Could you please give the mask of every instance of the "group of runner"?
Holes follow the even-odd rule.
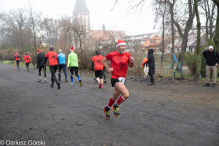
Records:
[[[61,70],[63,70],[65,75],[65,80],[67,83],[67,76],[66,69],[69,70],[70,74],[70,78],[71,80],[70,85],[73,85],[73,73],[75,70],[75,75],[76,75],[79,81],[79,85],[82,86],[82,82],[79,75],[78,70],[78,57],[76,53],[74,53],[74,48],[72,47],[70,48],[70,52],[71,52],[68,56],[68,60],[67,69],[66,66],[66,58],[65,54],[63,54],[61,49],[58,50],[59,52],[58,56],[56,52],[54,52],[54,47],[50,47],[49,51],[45,56],[40,49],[36,52],[38,53],[37,58],[37,66],[39,77],[38,82],[41,82],[41,72],[43,69],[44,77],[44,81],[46,84],[46,64],[48,59],[51,76],[51,83],[50,87],[53,87],[54,85],[54,81],[57,85],[58,89],[60,89],[60,82],[57,81],[61,81]],[[31,58],[26,52],[26,54],[23,59],[24,60],[26,64],[27,70],[29,73],[29,64],[31,60]],[[21,59],[21,58],[18,52],[16,52],[15,56],[14,54],[14,59],[16,62],[17,66],[17,70],[20,70],[19,63]],[[55,74],[58,69],[59,71],[59,78],[57,79]]]
[[[126,43],[122,40],[118,40],[117,47],[116,45],[117,50],[109,53],[104,57],[101,55],[99,50],[96,51],[96,55],[92,59],[92,69],[95,70],[95,77],[99,88],[103,88],[103,75],[105,77],[104,66],[109,73],[111,73],[111,83],[113,88],[114,86],[114,91],[107,105],[103,107],[104,114],[106,119],[110,119],[110,108],[112,108],[113,114],[115,117],[119,117],[119,105],[129,98],[129,93],[125,85],[127,70],[128,66],[132,68],[135,60],[130,53],[126,52]],[[37,68],[39,72],[39,77],[38,81],[41,82],[41,70],[44,69],[44,82],[46,82],[46,67],[47,59],[49,62],[49,66],[51,74],[51,87],[53,87],[55,81],[59,90],[60,89],[60,85],[61,75],[61,70],[63,69],[65,76],[65,80],[67,83],[66,62],[66,58],[65,54],[63,54],[61,49],[59,49],[59,55],[55,52],[53,47],[50,47],[50,51],[45,55],[38,49],[37,62]],[[76,53],[74,53],[74,49],[72,46],[70,49],[71,53],[68,56],[67,70],[70,70],[70,77],[71,81],[70,85],[73,85],[73,73],[75,70],[75,75],[77,76],[80,86],[83,85],[79,74],[78,73],[78,57]],[[16,51],[15,58],[17,65],[17,70],[19,68],[20,55]],[[26,54],[24,58],[26,65],[29,66],[29,65],[27,54]],[[59,70],[59,76],[58,81],[55,75],[58,68]],[[110,68],[107,64],[107,61],[110,61]],[[29,58],[29,61],[31,61],[31,58]]]
[[[66,57],[64,53],[63,54],[61,49],[58,50],[59,52],[58,56],[56,52],[54,52],[54,47],[50,47],[50,51],[45,55],[40,51],[42,50],[38,50],[37,61],[37,68],[39,68],[39,83],[41,80],[41,70],[44,69],[44,82],[46,82],[46,67],[47,59],[49,62],[49,66],[51,74],[51,86],[49,87],[53,87],[54,85],[54,81],[57,85],[58,89],[60,89],[60,82],[57,82],[62,80],[61,79],[61,71],[62,69],[65,75],[65,82],[67,82],[67,76],[66,69],[69,70],[70,70],[70,78],[71,80],[70,85],[73,85],[73,73],[75,70],[75,75],[76,75],[79,81],[80,86],[82,86],[82,82],[80,77],[78,73],[78,57],[76,53],[74,53],[74,48],[72,47],[70,48],[70,52],[71,52],[68,56],[68,60],[67,69],[66,66]],[[57,79],[55,74],[58,69],[59,75],[58,80]]]
[[[31,57],[26,53],[24,56],[23,61],[24,59],[27,69],[28,73],[29,71],[29,64],[31,61]],[[15,53],[14,57],[15,62],[16,60],[17,70],[20,70],[19,64],[20,60],[21,60],[20,55],[17,51],[16,54]],[[14,67],[15,67],[15,66],[14,65]]]

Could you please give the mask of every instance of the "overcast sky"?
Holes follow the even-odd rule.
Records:
[[[124,0],[121,2],[111,11],[114,5],[114,0],[86,0],[87,6],[90,12],[91,29],[102,29],[102,24],[105,24],[107,30],[124,30],[127,35],[143,34],[146,33],[156,32],[158,30],[153,30],[154,22],[154,18],[153,14],[151,10],[150,3],[151,0],[148,0],[144,10],[139,19],[139,13],[135,13],[131,15],[125,16],[129,9],[129,5],[126,0]],[[44,17],[51,17],[57,19],[64,15],[69,16],[73,15],[74,8],[76,0],[62,0],[58,1],[52,0],[29,0],[32,6],[35,11],[41,11]],[[15,9],[20,8],[24,8],[28,6],[28,0],[0,0],[0,10],[6,12]]]

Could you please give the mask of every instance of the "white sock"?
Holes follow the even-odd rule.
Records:
[[[41,76],[39,76],[39,79],[41,79]]]

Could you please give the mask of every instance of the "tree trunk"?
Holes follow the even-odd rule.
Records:
[[[209,28],[210,26],[210,31],[209,32],[211,41],[213,38],[213,18],[215,15],[214,14],[214,10],[216,5],[213,5],[211,11],[211,16],[208,17],[210,17],[209,22],[210,24]],[[210,14],[210,9],[209,12]],[[219,2],[218,1],[218,3],[219,3]]]
[[[183,62],[183,60],[182,53],[184,56],[186,51],[188,39],[188,34],[193,24],[193,21],[195,13],[194,8],[192,8],[192,0],[188,0],[189,10],[189,17],[186,23],[186,25],[184,29],[184,33],[183,35],[182,30],[178,22],[174,20],[174,24],[175,24],[179,32],[181,39],[182,37],[182,41],[181,54],[179,56],[178,60],[182,68]],[[180,71],[180,69],[178,65],[177,66],[176,70],[179,71]]]
[[[164,52],[164,28],[165,30],[164,25],[165,25],[164,20],[165,15],[163,15],[163,23],[162,21],[163,27],[162,40],[162,50],[161,63],[161,67],[163,68]]]
[[[208,9],[207,6],[209,7],[208,5],[208,1],[207,0],[204,6],[205,7],[205,15],[206,15],[206,26],[205,26],[205,29],[206,29],[206,37],[205,36],[206,39],[208,44],[209,44],[208,42],[209,42],[209,30],[208,30],[208,23],[209,23]],[[206,5],[207,5],[207,6]]]
[[[172,44],[171,53],[174,54],[174,47],[175,43],[174,45],[175,38],[174,40],[175,34],[174,27],[173,18],[174,20],[173,16],[174,17],[173,7],[174,3],[170,5],[170,10],[171,18],[171,22],[172,36]],[[174,64],[173,62],[171,68],[173,69],[174,68]],[[173,55],[172,54],[172,63],[174,59]]]
[[[215,33],[214,40],[215,46],[215,50],[219,52],[219,0],[214,0],[212,1],[216,4],[217,8],[217,15],[216,24]],[[218,66],[217,73],[218,75],[219,69],[219,68]]]
[[[214,0],[215,4],[216,4],[218,9],[217,12],[216,26],[215,32],[214,41],[216,47],[215,50],[218,51],[219,51],[219,1]]]
[[[201,60],[200,51],[201,53],[200,48],[200,33],[201,25],[199,16],[198,5],[198,1],[200,0],[194,0],[194,6],[196,15],[197,25],[197,46],[196,50],[197,58],[197,65],[195,79],[198,79],[200,75],[201,69]]]

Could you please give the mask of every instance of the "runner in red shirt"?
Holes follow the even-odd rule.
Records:
[[[46,57],[45,59],[44,66],[46,66],[47,59],[49,59],[49,65],[51,73],[51,82],[52,82],[50,87],[53,87],[54,85],[54,81],[55,81],[58,87],[59,90],[60,88],[60,83],[58,82],[56,77],[55,74],[58,67],[58,57],[56,53],[54,51],[54,47],[50,47],[50,51],[48,52],[47,53],[45,57]]]
[[[92,59],[92,71],[93,69],[93,65],[94,67],[96,80],[98,81],[99,87],[99,88],[103,88],[103,81],[102,77],[103,69],[103,65],[102,63],[103,57],[104,56],[100,55],[100,51],[98,49],[96,52],[96,57],[95,55]]]
[[[15,55],[14,54],[14,59],[16,62],[17,66],[17,70],[20,70],[19,63],[20,59],[20,55],[17,51]]]
[[[23,59],[25,62],[27,69],[28,73],[29,71],[29,64],[31,60],[31,58],[26,52],[26,54]]]
[[[131,67],[132,67],[135,60],[131,55],[130,53],[126,52],[125,51],[126,47],[126,43],[122,40],[118,40],[117,47],[117,51],[112,52],[106,55],[104,59],[103,60],[103,65],[105,66],[109,73],[112,73],[111,77],[111,81],[112,87],[115,87],[114,90],[112,97],[111,97],[107,106],[103,107],[103,110],[105,114],[105,118],[108,119],[110,118],[110,107],[112,107],[113,113],[113,114],[115,117],[119,117],[119,105],[127,99],[128,99],[129,95],[129,93],[126,87],[125,86],[126,75],[128,66]],[[106,62],[107,61],[111,60],[111,67],[108,66]],[[116,99],[117,101],[115,104]]]

